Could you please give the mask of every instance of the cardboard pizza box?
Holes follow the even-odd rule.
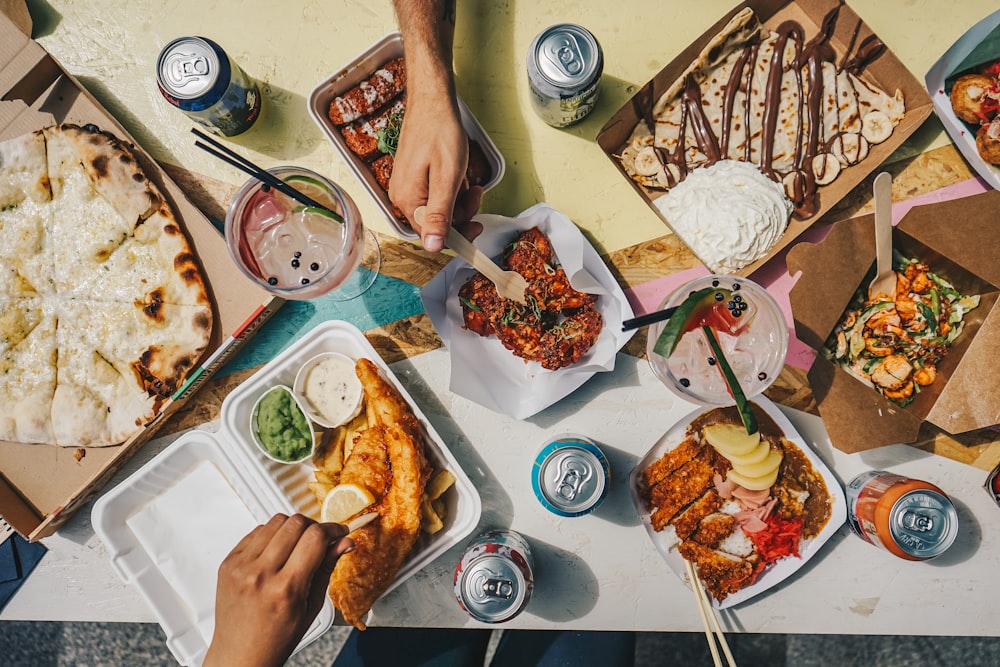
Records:
[[[100,490],[122,466],[192,394],[222,366],[283,303],[245,277],[231,261],[223,236],[140,146],[134,148],[147,173],[171,201],[187,233],[205,275],[214,312],[213,334],[198,370],[192,373],[188,381],[164,406],[158,417],[135,437],[117,447],[74,449],[47,445],[0,442],[0,515],[25,537],[33,541],[51,534],[85,502]],[[56,60],[24,32],[31,29],[22,11],[11,12],[17,23],[1,11],[8,7],[23,7],[23,2],[0,1],[0,97],[0,141],[55,123],[93,124],[135,145],[134,139]]]
[[[669,228],[669,224],[653,203],[664,191],[645,188],[631,179],[624,169],[618,156],[626,146],[635,127],[642,122],[641,110],[656,102],[661,96],[737,13],[749,6],[765,26],[772,30],[787,20],[794,20],[804,28],[807,40],[818,33],[824,18],[841,0],[749,0],[737,6],[693,42],[636,92],[634,96],[605,123],[597,137],[597,142],[619,171],[654,212]],[[862,78],[873,80],[891,95],[897,88],[902,92],[906,109],[904,117],[887,140],[871,147],[869,155],[857,165],[844,169],[833,183],[819,188],[818,210],[806,220],[791,219],[784,234],[764,257],[738,271],[737,275],[748,276],[787,246],[826,213],[897,149],[931,114],[933,105],[927,91],[891,50],[887,49],[863,71]],[[857,29],[855,43],[859,44],[873,32],[846,3],[841,8],[831,42],[839,55],[845,53]],[[656,57],[658,54],[635,54],[635,57]]]
[[[905,407],[899,407],[820,354],[807,374],[832,443],[845,452],[856,452],[890,444],[914,442],[925,419],[952,435],[1000,424],[1000,374],[996,370],[996,354],[1000,347],[1000,249],[1000,227],[996,223],[996,212],[1000,206],[1000,192],[993,191],[971,197],[912,208],[893,231],[893,244],[904,256],[921,260],[965,295],[981,295],[980,305],[965,316],[965,328],[938,366],[938,378]],[[822,347],[875,259],[875,234],[872,214],[836,223],[821,244],[802,243],[790,250],[787,259],[790,274],[802,273],[789,295],[798,338],[818,351]]]

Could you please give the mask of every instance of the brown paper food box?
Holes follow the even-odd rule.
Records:
[[[248,280],[230,259],[224,238],[173,182],[138,145],[135,149],[146,170],[170,199],[191,240],[206,276],[215,319],[211,341],[200,363],[203,368],[181,395],[165,404],[159,416],[141,432],[120,446],[84,449],[85,455],[77,461],[75,449],[45,445],[0,442],[0,515],[22,535],[33,541],[52,534],[87,500],[97,493],[183,402],[223,365],[283,302]],[[0,141],[56,123],[94,124],[134,144],[129,134],[58,62],[17,26],[31,30],[25,13],[13,11],[17,24],[1,11],[18,4],[0,0]]]
[[[661,70],[606,122],[597,136],[597,142],[622,175],[666,225],[670,226],[652,202],[665,192],[645,188],[629,178],[616,155],[620,155],[637,124],[642,122],[639,110],[655,102],[695,59],[707,43],[724,28],[731,18],[745,7],[750,7],[767,27],[773,29],[786,20],[793,20],[802,25],[808,38],[818,33],[823,18],[838,4],[838,0],[799,0],[795,3],[784,0],[751,0],[739,5],[710,28]],[[932,112],[932,102],[923,85],[908,71],[891,50],[887,50],[864,70],[863,78],[872,79],[891,94],[898,88],[902,92],[906,107],[905,116],[885,142],[871,147],[869,155],[858,164],[844,170],[834,182],[819,189],[819,207],[815,215],[806,220],[792,219],[782,237],[766,256],[738,271],[739,275],[748,276],[791,243],[846,195],[903,143]],[[845,52],[857,27],[856,45],[873,33],[849,6],[844,5],[840,11],[832,43],[840,56]]]
[[[996,357],[1000,347],[1000,309],[997,305],[1000,276],[1000,226],[996,223],[1000,205],[1000,192],[994,191],[962,199],[913,207],[893,231],[893,244],[904,256],[921,260],[965,295],[981,295],[980,305],[965,316],[965,330],[939,364],[937,379],[904,408],[896,405],[820,354],[807,374],[831,441],[840,450],[851,453],[886,445],[915,441],[922,422],[927,420],[952,435],[1000,423],[1000,374]],[[874,220],[870,215],[835,223],[827,237],[820,244],[802,243],[790,250],[787,257],[789,274],[802,273],[789,295],[798,338],[819,351],[875,259]]]

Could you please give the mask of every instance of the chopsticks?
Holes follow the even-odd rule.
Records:
[[[622,331],[627,331],[668,319],[672,316],[677,307],[672,307],[649,313],[622,322]]]
[[[700,615],[715,667],[722,667],[722,662],[716,642],[721,646],[728,667],[736,667],[736,662],[731,652],[713,608],[691,561],[685,560],[686,570],[694,591]]]
[[[196,141],[195,145],[223,161],[303,204],[310,207],[320,209],[332,215],[335,220],[343,224],[344,220],[341,215],[296,189],[259,166],[225,146],[197,128],[192,128],[192,133],[207,143]]]

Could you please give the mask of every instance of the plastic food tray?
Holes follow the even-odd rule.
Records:
[[[114,568],[125,582],[136,587],[150,606],[167,635],[167,646],[181,664],[196,665],[202,662],[208,643],[199,628],[199,621],[214,609],[214,590],[188,595],[157,566],[172,554],[149,553],[127,522],[206,462],[214,466],[259,524],[275,513],[301,513],[318,519],[319,506],[306,484],[313,480],[311,463],[281,464],[268,459],[253,442],[249,431],[250,413],[257,398],[275,384],[291,384],[300,366],[322,352],[338,352],[354,359],[364,357],[372,360],[409,403],[425,432],[425,454],[434,469],[448,468],[456,477],[455,485],[443,496],[448,506],[444,529],[432,535],[422,534],[388,590],[393,589],[451,547],[463,541],[479,523],[482,502],[475,487],[422,412],[359,330],[345,322],[333,321],[320,324],[233,391],[223,403],[219,433],[195,431],[184,435],[96,503],[93,514],[94,529],[108,547]],[[240,537],[220,536],[204,531],[177,542],[175,549],[217,551],[219,563]],[[335,611],[329,599],[300,644],[299,649],[323,634],[334,622]]]
[[[761,395],[752,400],[769,415],[784,434],[784,438],[799,448],[825,482],[831,501],[831,513],[830,518],[817,536],[800,544],[800,559],[792,556],[778,561],[761,574],[755,583],[726,597],[721,603],[709,596],[715,608],[724,609],[746,601],[778,584],[792,575],[817,553],[845,522],[847,513],[846,501],[843,490],[838,480],[825,464],[805,442],[785,415],[770,401]],[[715,407],[698,409],[688,414],[664,434],[643,457],[630,474],[631,495],[639,516],[655,546],[674,573],[689,585],[684,559],[676,548],[678,542],[675,536],[668,536],[667,531],[656,532],[651,525],[650,513],[640,495],[639,482],[642,473],[647,467],[666,453],[677,447],[684,440],[689,424],[700,415],[715,409]]]
[[[1000,168],[985,161],[980,155],[976,146],[976,128],[964,122],[955,115],[950,102],[950,91],[945,90],[945,78],[952,69],[960,64],[989,33],[1000,24],[1000,11],[996,11],[982,20],[970,29],[949,48],[931,68],[925,76],[926,88],[932,99],[935,111],[955,145],[980,177],[995,189],[1000,190]],[[995,57],[1000,58],[1000,52]]]
[[[328,137],[361,183],[365,187],[397,234],[406,239],[417,239],[418,235],[406,222],[398,219],[392,212],[392,205],[387,194],[376,181],[367,164],[351,151],[337,127],[330,121],[327,112],[333,99],[370,77],[377,69],[390,60],[403,55],[403,44],[401,35],[397,30],[386,35],[354,59],[342,69],[317,85],[309,96],[309,111],[314,120]],[[505,161],[493,142],[460,97],[458,103],[463,125],[470,139],[479,143],[491,168],[491,179],[483,185],[484,191],[488,191],[501,181],[505,172]]]

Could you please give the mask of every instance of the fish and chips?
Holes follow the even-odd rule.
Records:
[[[347,622],[362,630],[366,627],[363,619],[375,601],[389,588],[401,566],[410,555],[421,533],[433,533],[443,529],[447,511],[443,495],[454,484],[455,476],[448,470],[433,471],[425,455],[422,427],[408,404],[395,387],[381,376],[377,366],[368,359],[359,359],[355,369],[364,389],[365,409],[356,419],[329,433],[313,459],[315,480],[308,485],[325,512],[331,495],[345,491],[357,504],[337,505],[342,511],[345,506],[355,510],[349,515],[336,517],[337,521],[347,523],[353,518],[372,512],[378,513],[378,519],[353,532],[354,550],[340,558],[331,577],[328,595]]]

